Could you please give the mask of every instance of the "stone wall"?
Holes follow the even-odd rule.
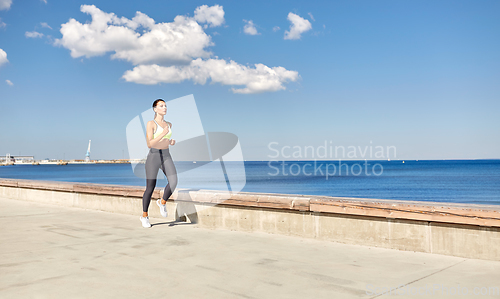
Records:
[[[411,251],[415,251],[489,260],[500,260],[500,206],[451,204],[447,203],[386,200],[279,194],[242,192],[235,194],[220,191],[204,190],[176,189],[167,203],[169,214],[168,220],[189,221],[206,228],[270,233],[304,237],[353,244]],[[142,197],[145,187],[12,179],[0,179],[0,196],[13,199],[135,215],[140,216],[142,212]],[[162,189],[155,189],[149,211],[150,217],[161,217],[154,201],[162,196]]]

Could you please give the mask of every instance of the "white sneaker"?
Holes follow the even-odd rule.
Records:
[[[142,226],[146,228],[150,228],[151,226],[150,222],[149,221],[149,217],[142,217],[141,215],[140,219],[142,223]]]
[[[163,217],[167,217],[168,215],[166,207],[166,204],[164,205],[161,204],[161,199],[158,199],[156,202],[160,209],[160,212]]]

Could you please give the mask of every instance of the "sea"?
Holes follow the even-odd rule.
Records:
[[[431,160],[337,161],[245,161],[243,165],[239,162],[224,162],[228,174],[237,167],[244,168],[245,184],[241,192],[254,192],[364,198],[476,204],[500,205],[500,160]],[[145,178],[133,171],[131,164],[70,164],[66,165],[20,165],[0,166],[0,178],[10,178],[124,185],[145,186]],[[179,177],[178,188],[226,190],[227,184],[221,184],[215,179],[221,171],[220,164],[204,162],[193,165],[193,162],[175,162]],[[168,182],[164,177],[157,180],[157,187],[164,187]],[[213,167],[206,167],[209,163]],[[200,170],[193,173],[193,169]]]

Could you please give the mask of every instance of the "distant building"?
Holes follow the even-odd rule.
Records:
[[[23,156],[19,155],[17,156],[13,156],[9,153],[4,156],[0,156],[0,161],[7,162],[23,162],[34,161],[34,156]]]

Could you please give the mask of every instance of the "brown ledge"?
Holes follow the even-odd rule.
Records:
[[[8,179],[0,178],[0,186],[16,187],[23,188],[46,190],[62,191],[71,192],[75,192],[116,196],[142,197],[146,187],[136,186],[117,185],[105,184],[81,183],[71,182],[48,181],[38,180]],[[159,198],[161,188],[156,188],[152,197]]]
[[[205,190],[188,191],[190,189],[182,190],[183,189],[177,191],[176,201],[185,201],[212,204],[230,205],[237,206],[257,207],[281,209],[304,211],[309,211],[309,198],[299,195],[263,193],[241,192],[235,194],[231,194],[227,191]]]
[[[12,179],[0,178],[0,186],[17,187],[18,187],[18,180],[16,179]]]
[[[146,187],[136,186],[117,185],[105,184],[81,183],[74,183],[73,188],[74,192],[86,193],[106,195],[122,196],[133,197],[142,197]],[[152,198],[160,198],[160,190],[158,187],[153,193]]]
[[[317,197],[310,200],[310,210],[313,212],[333,213],[401,219],[406,219],[437,222],[469,224],[475,225],[500,227],[500,206],[481,205],[469,204],[468,205],[452,203],[383,200],[373,199],[341,198],[334,197]]]
[[[62,191],[71,192],[73,189],[73,184],[75,183],[69,182],[50,181],[30,180],[18,180],[18,184],[17,187],[22,188],[38,189],[47,190]]]

